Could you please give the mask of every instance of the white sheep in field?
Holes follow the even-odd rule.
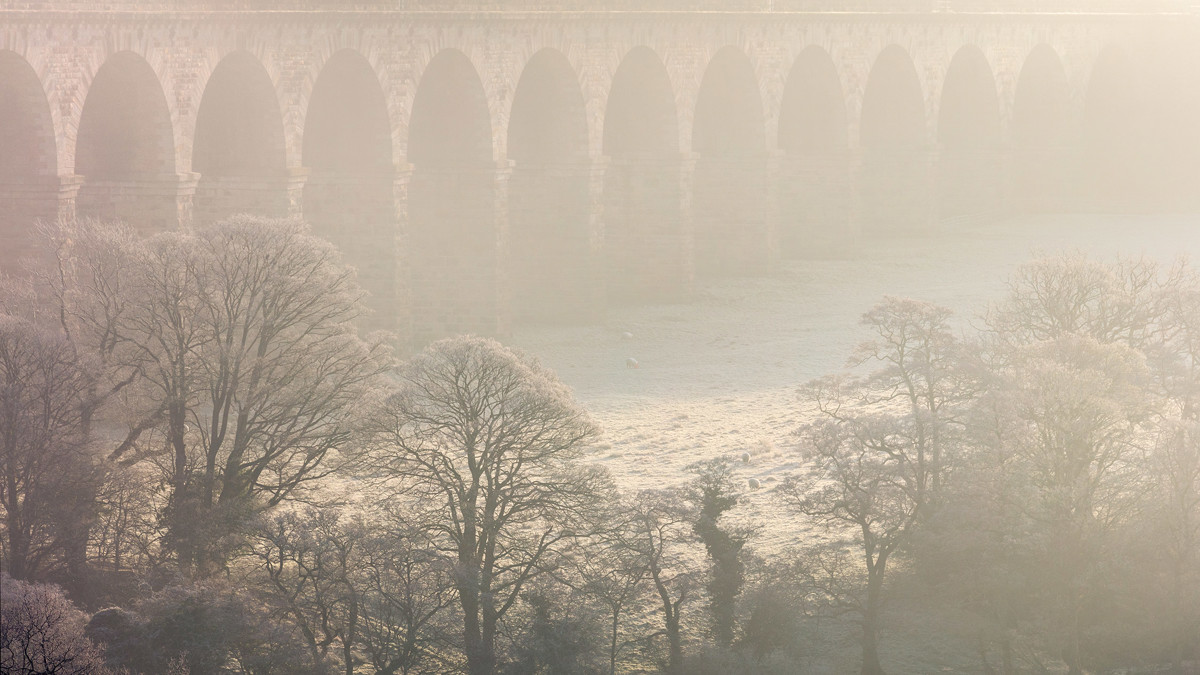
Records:
[[[751,458],[750,452],[743,452],[740,458],[742,463],[749,463]]]
[[[629,368],[635,369],[640,367],[639,362],[635,359],[631,357],[626,359],[626,367]]]
[[[749,478],[748,481],[748,487],[752,490],[758,490],[761,486],[759,480],[755,478]]]

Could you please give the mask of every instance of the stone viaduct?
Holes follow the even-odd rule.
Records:
[[[526,2],[425,2],[425,8],[339,4],[333,0],[278,0],[237,4],[174,0],[103,3],[0,0],[0,266],[28,251],[34,221],[69,214],[117,217],[147,231],[205,222],[236,212],[302,216],[356,265],[377,311],[373,321],[416,343],[457,331],[504,335],[515,321],[596,319],[612,303],[686,300],[697,276],[752,273],[771,268],[780,258],[851,254],[860,237],[931,233],[1016,212],[1164,210],[1195,213],[1200,202],[1200,12],[1195,7],[1128,1],[1057,7],[943,0],[932,6],[813,8],[810,0],[725,0],[722,9],[684,9],[663,0],[619,4],[568,0],[548,9]]]

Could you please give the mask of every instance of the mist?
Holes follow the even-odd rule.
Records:
[[[0,672],[162,675],[605,674],[728,675],[957,673],[1200,674],[1200,198],[1200,9],[1184,0],[827,0],[115,0],[0,0]]]

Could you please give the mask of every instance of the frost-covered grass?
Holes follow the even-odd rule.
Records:
[[[776,509],[770,495],[781,478],[798,465],[790,436],[804,416],[795,390],[805,381],[841,368],[853,347],[867,336],[858,318],[885,294],[913,297],[954,308],[963,327],[990,301],[1003,295],[1006,279],[1017,266],[1037,255],[1079,250],[1100,258],[1142,254],[1168,262],[1183,254],[1200,261],[1200,218],[1175,216],[1061,216],[1030,218],[948,232],[938,236],[871,241],[853,259],[786,262],[772,276],[700,282],[693,303],[612,309],[603,325],[521,329],[512,343],[538,356],[569,385],[601,426],[605,435],[596,456],[629,489],[665,487],[685,479],[688,464],[723,454],[734,460],[739,477],[760,481],[747,506],[732,517],[753,518],[765,524],[753,547],[763,555],[803,542],[806,530],[793,521],[774,523]],[[625,367],[629,357],[638,359],[638,369]]]

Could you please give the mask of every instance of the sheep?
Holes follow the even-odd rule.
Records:
[[[749,478],[748,481],[748,485],[751,490],[758,490],[761,486],[759,480],[755,478]]]
[[[629,368],[635,369],[640,367],[639,362],[635,359],[631,357],[626,359],[626,367]]]

